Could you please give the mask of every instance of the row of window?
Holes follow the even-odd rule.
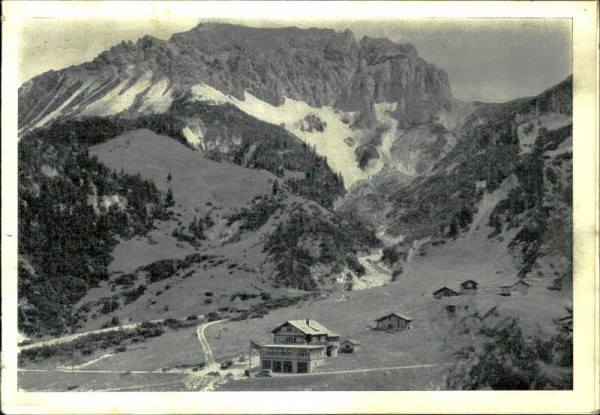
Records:
[[[293,351],[291,350],[279,349],[264,349],[262,354],[268,356],[289,356],[293,355]],[[296,354],[299,356],[308,356],[308,350],[304,349],[298,349],[300,350],[296,350]],[[322,350],[318,350],[316,355],[322,355]]]
[[[293,361],[276,361],[262,360],[262,369],[269,369],[276,373],[293,373]],[[307,362],[296,362],[296,373],[308,373],[308,366]]]

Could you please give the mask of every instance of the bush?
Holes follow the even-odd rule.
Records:
[[[124,304],[128,304],[131,303],[137,299],[142,295],[144,294],[147,288],[146,284],[142,284],[135,289],[126,290],[121,293],[124,299]]]
[[[572,373],[565,376],[563,371],[556,374],[543,370],[541,364],[554,364],[562,357],[562,352],[555,339],[545,339],[524,335],[516,319],[508,318],[501,319],[495,307],[482,317],[476,313],[461,320],[454,331],[465,337],[464,345],[454,352],[454,356],[458,359],[457,363],[451,370],[447,378],[447,384],[450,389],[474,390],[481,389],[505,390],[552,389],[572,389]]]
[[[177,271],[176,264],[176,260],[172,259],[163,259],[165,260],[160,260],[145,266],[141,267],[140,269],[147,272],[147,279],[149,283],[152,283],[166,279],[174,276]]]

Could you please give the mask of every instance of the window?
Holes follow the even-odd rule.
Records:
[[[293,373],[293,368],[292,361],[284,361],[283,364],[283,373]]]
[[[262,369],[271,369],[271,363],[273,363],[269,360],[264,360],[262,363]]]
[[[308,366],[307,362],[297,362],[297,373],[307,373],[308,371]]]
[[[273,372],[280,373],[282,372],[282,363],[279,361],[273,361],[272,364],[272,368]]]
[[[306,356],[308,355],[307,350],[300,349],[302,350],[298,350],[298,356]]]

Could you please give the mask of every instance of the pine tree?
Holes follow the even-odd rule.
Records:
[[[171,183],[170,182],[172,181],[172,177],[171,172],[169,172],[167,178],[167,182]]]
[[[166,195],[165,199],[165,203],[167,207],[171,207],[174,206],[175,203],[173,193],[171,188],[169,188]]]
[[[280,187],[279,180],[275,180],[272,187],[272,195],[274,195],[274,196],[280,193]]]

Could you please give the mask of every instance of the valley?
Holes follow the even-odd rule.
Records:
[[[572,388],[572,333],[565,322],[572,317],[572,187],[572,76],[536,96],[502,103],[463,102],[453,98],[447,73],[419,57],[413,45],[365,37],[357,42],[350,31],[277,29],[276,46],[260,46],[272,30],[213,24],[203,24],[166,41],[150,37],[117,45],[88,63],[35,77],[20,88],[19,291],[19,389],[30,391],[414,390]],[[246,376],[245,371],[260,372],[258,352],[249,351],[250,343],[271,343],[271,331],[288,320],[315,320],[342,337],[360,342],[358,351],[329,358],[313,372],[296,375]],[[399,332],[374,330],[375,320],[392,312],[412,317],[412,330]],[[471,280],[479,284],[475,295],[461,294],[461,283]],[[473,374],[505,370],[501,381]],[[433,294],[444,286],[458,295],[439,299]],[[512,284],[527,288],[518,293]]]

